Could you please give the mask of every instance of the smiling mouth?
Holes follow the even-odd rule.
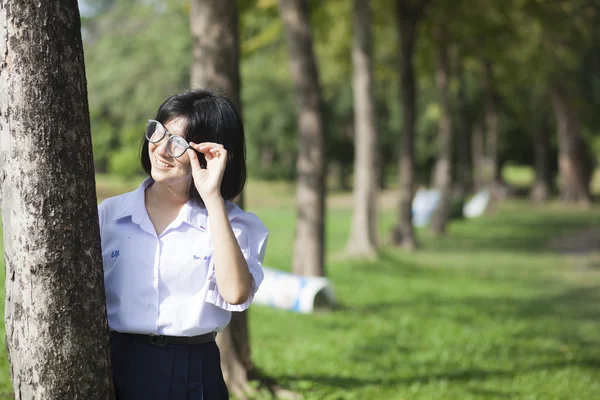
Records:
[[[172,166],[159,160],[160,159],[155,158],[156,165],[161,168],[172,168]]]

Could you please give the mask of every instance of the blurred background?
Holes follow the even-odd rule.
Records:
[[[249,180],[244,195],[244,208],[257,214],[271,231],[265,266],[299,276],[323,276],[336,299],[317,299],[313,309],[303,313],[278,303],[274,307],[254,306],[242,324],[247,327],[247,381],[240,383],[250,398],[365,399],[600,399],[600,207],[594,201],[600,193],[600,45],[600,2],[593,0],[427,0],[315,1],[240,0],[231,3],[237,10],[239,41],[239,101],[245,124]],[[189,0],[80,0],[94,157],[99,200],[134,189],[144,178],[138,156],[145,126],[165,97],[193,86],[192,70],[209,52],[195,57],[194,6]],[[310,129],[298,116],[314,113],[316,123]],[[297,191],[314,195],[314,203],[295,198]],[[213,31],[227,22],[216,18],[209,22]],[[0,386],[10,391],[9,377],[2,373]],[[323,184],[305,179],[321,171]],[[305,11],[309,24],[304,26],[296,11]],[[308,237],[296,232],[296,226],[308,226]],[[277,284],[268,289],[276,296]]]

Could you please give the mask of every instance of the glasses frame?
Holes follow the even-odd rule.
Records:
[[[149,118],[148,123],[149,124],[153,122],[159,125],[164,130],[164,134],[157,140],[153,141],[148,138],[146,134],[147,130],[146,129],[145,136],[146,140],[150,143],[156,144],[162,141],[166,135],[168,136],[166,149],[169,155],[174,158],[178,158],[182,156],[186,153],[187,149],[192,148],[189,144],[186,139],[181,136],[175,135],[171,133],[158,121]],[[180,154],[176,156],[176,155],[172,154],[170,150],[169,142],[173,142],[174,138],[180,138],[184,142],[186,146],[184,151]],[[154,136],[154,131],[153,134]]]

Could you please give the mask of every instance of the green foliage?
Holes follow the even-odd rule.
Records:
[[[480,118],[482,113],[481,62],[487,60],[493,64],[498,93],[498,110],[500,117],[500,157],[501,161],[533,164],[533,133],[539,126],[554,133],[554,116],[548,92],[552,80],[557,78],[567,85],[576,104],[586,142],[591,147],[600,133],[600,51],[592,39],[598,36],[598,12],[582,0],[551,2],[538,0],[480,1],[475,8],[469,0],[429,3],[419,27],[415,61],[417,71],[419,100],[417,120],[416,157],[419,182],[428,184],[437,149],[437,128],[439,121],[439,95],[433,79],[438,46],[434,33],[441,24],[447,31],[452,63],[450,84],[454,127],[459,129],[456,68],[462,63],[467,91],[468,124]],[[189,25],[189,0],[88,0],[83,26],[95,160],[97,171],[129,175],[138,171],[137,160],[141,131],[131,133],[153,115],[165,97],[188,87],[192,58]],[[290,66],[276,0],[237,0],[240,12],[242,99],[247,138],[249,176],[268,179],[294,179],[297,152],[295,107],[290,76]],[[351,166],[353,160],[352,33],[352,3],[348,1],[309,1],[315,53],[317,57],[323,97],[323,108],[329,161]],[[394,1],[373,0],[374,65],[376,108],[381,157],[388,169],[396,168],[402,127],[400,101],[399,40]],[[552,140],[552,153],[556,154],[556,141]]]

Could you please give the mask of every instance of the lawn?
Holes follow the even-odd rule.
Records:
[[[250,322],[253,359],[263,372],[274,378],[285,388],[299,392],[307,399],[390,399],[395,400],[448,399],[600,399],[600,265],[597,259],[560,254],[550,249],[548,243],[554,238],[576,232],[593,225],[600,226],[600,207],[589,210],[571,210],[557,203],[535,208],[525,201],[510,201],[499,206],[491,215],[475,220],[453,222],[446,238],[434,238],[426,230],[417,232],[423,249],[411,254],[385,247],[376,261],[348,259],[343,253],[351,216],[348,195],[337,194],[328,198],[327,239],[327,270],[341,306],[335,312],[304,315],[256,306],[251,311]],[[285,184],[268,184],[252,182],[247,191],[248,208],[260,216],[272,232],[265,265],[289,271],[294,231],[293,188]],[[387,204],[380,216],[382,237],[386,238],[395,217],[394,208]],[[8,393],[10,388],[6,358],[2,353],[0,393]],[[124,184],[113,190],[107,182],[99,180],[100,197],[129,187]]]

